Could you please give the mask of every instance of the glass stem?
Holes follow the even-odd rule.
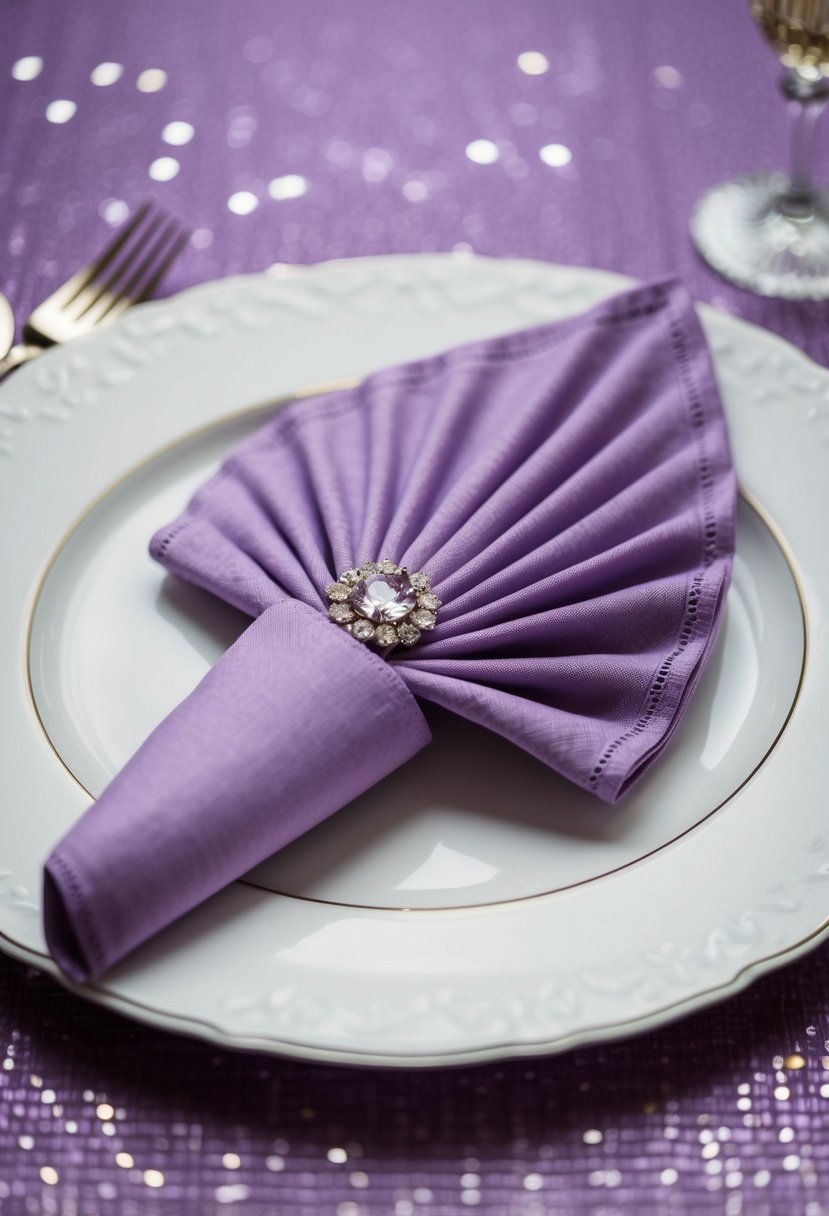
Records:
[[[783,81],[783,91],[789,102],[790,142],[790,165],[789,184],[779,203],[781,211],[791,219],[808,219],[813,215],[815,191],[813,173],[815,140],[818,123],[825,106],[828,90],[826,81],[821,76],[817,81],[805,80],[796,72],[791,72]]]

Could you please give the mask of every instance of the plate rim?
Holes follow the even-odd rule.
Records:
[[[739,995],[758,980],[804,957],[829,937],[829,915],[814,932],[794,945],[743,966],[729,981],[624,1022],[590,1025],[556,1039],[533,1042],[507,1041],[493,1045],[435,1054],[373,1053],[301,1044],[286,1039],[229,1033],[205,1018],[182,1017],[159,1008],[89,985],[76,984],[65,976],[50,958],[15,942],[0,929],[0,947],[3,953],[55,979],[64,989],[111,1013],[117,1013],[141,1025],[226,1049],[318,1063],[376,1069],[426,1069],[436,1071],[471,1065],[484,1065],[510,1059],[546,1058],[606,1042],[624,1041],[666,1027],[720,1003],[724,998]]]

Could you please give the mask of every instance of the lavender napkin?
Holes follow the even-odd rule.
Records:
[[[188,698],[157,729],[47,859],[44,883],[45,931],[54,958],[77,981],[97,976],[144,940],[378,781],[430,741],[416,698],[428,699],[499,733],[607,802],[619,799],[657,758],[677,726],[716,637],[732,565],[736,486],[722,413],[705,341],[689,297],[680,285],[668,281],[624,292],[578,318],[460,347],[440,356],[381,371],[357,388],[298,403],[279,412],[200,489],[182,516],[152,538],[151,553],[169,569],[257,618]],[[440,602],[436,623],[411,646],[386,651],[353,636],[330,618],[326,587],[352,567],[386,558],[409,573],[425,571]]]

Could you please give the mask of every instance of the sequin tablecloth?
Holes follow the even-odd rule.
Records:
[[[697,261],[686,236],[688,211],[701,189],[728,176],[782,160],[785,121],[774,64],[739,2],[647,0],[417,0],[138,0],[122,2],[9,0],[0,13],[0,231],[3,287],[20,318],[94,249],[137,201],[150,192],[190,219],[196,232],[166,289],[274,263],[380,253],[462,249],[600,266],[642,276],[678,271],[697,296],[769,327],[829,364],[829,306],[763,301],[727,287]],[[109,1213],[308,1213],[317,1216],[443,1216],[476,1208],[494,1216],[668,1215],[817,1216],[829,1211],[829,946],[727,1003],[646,1037],[551,1059],[428,1073],[359,1071],[230,1053],[130,1023],[87,1004],[39,974],[0,955],[0,1213],[86,1216]]]

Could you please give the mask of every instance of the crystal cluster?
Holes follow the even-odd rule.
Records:
[[[436,613],[442,602],[431,590],[429,577],[421,572],[412,573],[388,559],[377,562],[367,562],[343,572],[337,581],[326,587],[330,619],[347,630],[358,640],[385,649],[400,644],[411,647],[420,639],[422,632],[433,629],[436,623]]]

